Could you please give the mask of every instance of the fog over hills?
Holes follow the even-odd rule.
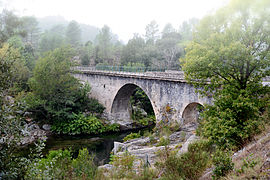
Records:
[[[67,27],[69,21],[67,20],[62,16],[48,16],[41,18],[37,18],[41,32],[43,32],[52,28],[57,25],[61,25],[65,27]],[[84,43],[90,40],[90,41],[94,42],[95,39],[100,30],[99,28],[91,25],[83,24],[78,22],[80,26],[81,30],[81,39],[83,43]]]

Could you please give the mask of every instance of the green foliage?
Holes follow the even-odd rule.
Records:
[[[260,117],[259,110],[260,105],[260,100],[256,99],[258,91],[254,92],[253,87],[250,92],[244,90],[238,91],[229,87],[224,87],[221,92],[219,97],[215,98],[213,106],[206,106],[206,108],[201,115],[202,119],[200,123],[199,132],[201,132],[201,135],[206,137],[219,146],[225,149],[228,148],[237,148],[242,146],[253,136],[261,131],[261,127],[263,122]]]
[[[159,140],[158,144],[155,146],[166,146],[170,144],[170,141],[168,137],[161,137]]]
[[[245,170],[246,172],[249,168],[253,168],[258,164],[258,160],[255,159],[251,156],[254,154],[250,154],[250,155],[242,160],[242,164],[240,168],[241,169],[238,169],[234,170],[238,173],[236,174],[240,174],[245,173]]]
[[[156,122],[155,116],[153,115],[145,117],[144,117],[137,120],[139,124],[140,124],[144,126],[148,126],[148,125]]]
[[[98,134],[106,132],[115,132],[119,131],[119,124],[113,123],[115,124],[106,124],[96,117],[92,115],[85,115],[81,113],[77,114],[73,113],[72,114],[71,120],[67,121],[54,122],[52,125],[52,130],[57,133],[62,134],[68,134],[72,135],[81,134]]]
[[[114,167],[111,175],[113,179],[114,178],[118,179],[125,178],[129,178],[129,179],[134,177],[135,176],[134,165],[135,156],[134,156],[130,154],[126,151],[121,155],[113,156],[113,159],[112,164]]]
[[[74,47],[78,45],[79,45],[81,38],[81,30],[79,24],[75,21],[74,20],[72,21],[68,24],[66,31],[66,34],[67,42],[73,46]]]
[[[125,137],[124,138],[123,140],[124,142],[132,139],[139,138],[141,137],[140,133],[131,133]]]
[[[227,84],[231,85],[232,88],[244,89],[250,84],[256,83],[269,73],[268,67],[270,63],[269,58],[269,48],[270,36],[268,32],[269,24],[270,5],[268,1],[250,1],[239,0],[237,1],[233,1],[227,6],[221,9],[214,15],[205,17],[200,23],[194,35],[194,39],[188,46],[186,50],[186,57],[182,60],[186,78],[190,81],[196,79],[200,79],[200,81],[193,82],[194,84],[201,85],[207,90],[215,91],[217,87]],[[212,82],[206,85],[207,79]]]
[[[22,23],[19,17],[18,17],[11,11],[5,10],[5,9],[1,12],[0,17],[1,26],[0,35],[1,33],[0,40],[0,44],[4,43],[11,37],[15,35],[19,35],[24,36],[26,32],[23,32],[22,27],[21,28]]]
[[[90,179],[94,179],[97,173],[97,167],[94,163],[94,156],[89,154],[88,150],[85,148],[81,150],[80,150],[77,158],[72,160],[72,163],[73,173],[77,180],[78,179],[86,179],[84,178]]]
[[[96,55],[97,56],[95,60],[98,64],[99,63],[109,62],[105,60],[107,60],[112,57],[112,46],[113,48],[112,39],[112,34],[110,28],[106,25],[104,25],[100,31],[100,32],[96,37],[96,41],[97,45],[96,50],[97,50]]]
[[[260,122],[261,115],[259,111],[263,106],[264,103],[262,97],[268,92],[261,82],[263,77],[269,75],[270,37],[268,30],[270,22],[268,17],[270,14],[270,5],[269,1],[251,1],[237,0],[230,3],[225,7],[216,12],[216,14],[205,17],[200,23],[194,35],[193,41],[187,46],[185,58],[181,59],[186,79],[196,87],[201,87],[198,91],[205,95],[214,97],[214,105],[207,107],[202,116],[201,127],[201,134],[223,148],[238,148],[244,145],[252,136],[260,131],[261,121]]]
[[[153,124],[151,123],[155,123],[155,117],[151,102],[150,101],[148,97],[142,89],[138,88],[137,87],[134,93],[130,98],[130,102],[132,109],[132,118],[134,121],[136,123],[140,125],[147,126]],[[143,114],[142,111],[146,111],[146,115]]]
[[[93,114],[99,114],[103,113],[103,112],[105,108],[105,107],[98,102],[98,100],[91,98],[89,100],[87,99],[84,100],[87,102],[87,105],[86,105],[89,112]]]
[[[23,123],[22,118],[20,114],[16,112],[20,110],[20,107],[15,104],[9,104],[9,102],[3,101],[2,102],[0,108],[0,132],[1,136],[0,139],[1,143],[0,150],[0,178],[7,179],[14,179],[19,178],[24,171],[28,159],[24,157],[23,157],[18,154],[19,150],[18,144],[20,144],[22,133],[23,126],[22,121]]]
[[[54,49],[59,48],[65,45],[65,41],[64,37],[60,34],[58,34],[54,32],[49,31],[42,34],[41,37],[39,44],[39,50],[41,53],[45,53],[46,52],[56,50]]]
[[[31,179],[45,179],[43,178],[50,179],[63,179],[66,177],[70,176],[69,171],[70,167],[71,169],[71,164],[72,160],[71,159],[71,155],[70,151],[66,150],[59,150],[55,151],[50,151],[46,158],[43,158],[34,163],[31,164],[26,174],[26,178]]]
[[[106,131],[111,132],[116,132],[120,131],[120,125],[116,123],[112,123],[114,124],[109,124],[104,127],[106,127]]]
[[[96,99],[89,99],[88,94],[91,88],[87,85],[82,85],[71,73],[72,64],[71,59],[73,56],[73,49],[67,48],[61,48],[47,54],[44,58],[39,59],[35,67],[33,77],[28,81],[33,92],[34,97],[27,97],[30,103],[31,111],[35,113],[35,115],[51,121],[51,123],[56,125],[54,130],[59,132],[63,129],[63,133],[68,133],[77,134],[80,132],[85,133],[86,131],[91,132],[95,132],[94,127],[101,127],[101,125],[94,124],[93,127],[84,127],[87,129],[81,129],[83,125],[79,124],[87,121],[80,118],[75,115],[87,111],[93,114],[98,112],[98,114],[103,113],[104,107],[98,103]],[[72,121],[78,121],[79,125],[76,127]],[[97,122],[94,117],[91,120]],[[103,128],[99,130],[103,132]],[[91,117],[88,121],[90,121]]]
[[[234,163],[232,163],[232,159],[231,157],[232,153],[228,152],[220,151],[222,150],[217,150],[214,155],[213,158],[213,163],[215,167],[213,170],[213,179],[218,179],[223,176],[224,176],[228,173],[233,170],[234,166]]]
[[[38,161],[31,164],[25,176],[26,179],[94,179],[97,172],[97,168],[93,161],[93,156],[89,154],[87,149],[80,150],[77,158],[73,159],[70,150],[62,150],[50,151],[46,158],[39,159]]]
[[[73,113],[72,116],[73,116],[72,120],[68,121],[55,122],[52,126],[52,130],[58,133],[69,134],[75,135],[76,134],[96,134],[105,132],[105,130],[106,130],[104,125],[99,119],[94,116],[88,115],[90,116],[86,116],[81,113],[77,114]]]
[[[153,110],[152,105],[147,95],[146,94],[141,88],[137,87],[134,93],[131,97],[130,101],[133,106],[136,106],[140,108],[145,110],[148,116],[149,115],[154,115],[154,111]]]
[[[1,97],[5,90],[11,87],[12,81],[12,66],[18,55],[18,51],[12,48],[10,48],[8,44],[5,44],[1,47],[0,52],[0,68],[1,66],[0,73],[0,89]]]
[[[22,139],[25,135],[22,131],[25,129],[25,125],[23,115],[25,108],[25,104],[22,102],[18,102],[11,99],[4,99],[0,105],[0,132],[1,136],[0,139],[1,143],[0,150],[0,178],[7,179],[22,179],[23,176],[27,168],[28,164],[32,162],[36,158],[41,156],[41,152],[44,147],[45,146],[43,142],[39,142],[35,143],[35,147],[31,150],[29,154],[26,155],[20,152],[22,151],[21,147]],[[3,98],[0,96],[1,100]]]
[[[194,179],[194,180],[199,178],[205,170],[210,164],[211,163],[211,159],[209,158],[210,154],[210,153],[213,149],[213,148],[210,142],[206,140],[201,140],[193,143],[188,146],[188,152],[178,155],[177,156],[177,151],[169,151],[167,147],[165,150],[159,153],[159,161],[157,161],[156,166],[159,170],[164,172],[162,176],[165,179],[190,179],[190,180]]]

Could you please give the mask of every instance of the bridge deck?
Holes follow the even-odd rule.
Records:
[[[183,82],[187,82],[186,81],[184,78],[184,74],[182,71],[174,72],[126,72],[108,71],[103,71],[92,69],[78,69],[76,68],[79,72],[85,74],[110,76],[123,77],[129,78],[144,79],[160,80],[165,81]]]
[[[76,70],[80,72],[81,73],[86,74],[110,76],[123,77],[141,79],[146,79],[159,80],[166,81],[183,82],[187,82],[184,77],[184,72],[182,71],[177,71],[155,72],[134,72],[114,71],[110,71],[98,70],[94,68],[96,67],[77,67],[73,69]],[[269,85],[270,83],[270,77],[267,77],[263,79],[263,84],[265,85]]]

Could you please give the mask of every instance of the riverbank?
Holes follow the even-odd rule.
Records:
[[[130,140],[122,143],[120,142],[114,142],[114,147],[112,153],[116,156],[121,156],[125,153],[128,152],[130,155],[135,157],[134,166],[138,167],[142,165],[145,166],[154,167],[156,162],[158,159],[158,153],[166,149],[164,148],[178,150],[179,154],[186,152],[189,144],[199,139],[200,138],[195,135],[195,131],[197,126],[198,125],[190,123],[192,124],[188,124],[167,136],[165,135],[160,138],[157,136],[143,137]],[[113,169],[113,164],[106,164],[98,168],[108,171]],[[163,139],[167,139],[166,140],[168,144],[163,144]]]

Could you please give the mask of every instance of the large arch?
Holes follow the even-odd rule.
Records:
[[[193,103],[189,103],[185,108],[182,114],[183,121],[183,125],[190,123],[198,123],[199,114],[203,107],[203,105],[197,102],[191,102]]]
[[[131,83],[129,83],[124,85],[117,91],[117,92],[113,100],[111,108],[111,113],[115,119],[119,120],[123,120],[127,122],[129,121],[130,122],[132,121],[131,116],[131,108],[129,103],[131,95],[135,92],[136,88],[138,87],[144,91],[151,103],[151,105],[154,111],[156,117],[156,111],[153,105],[153,103],[146,90],[139,86]]]

